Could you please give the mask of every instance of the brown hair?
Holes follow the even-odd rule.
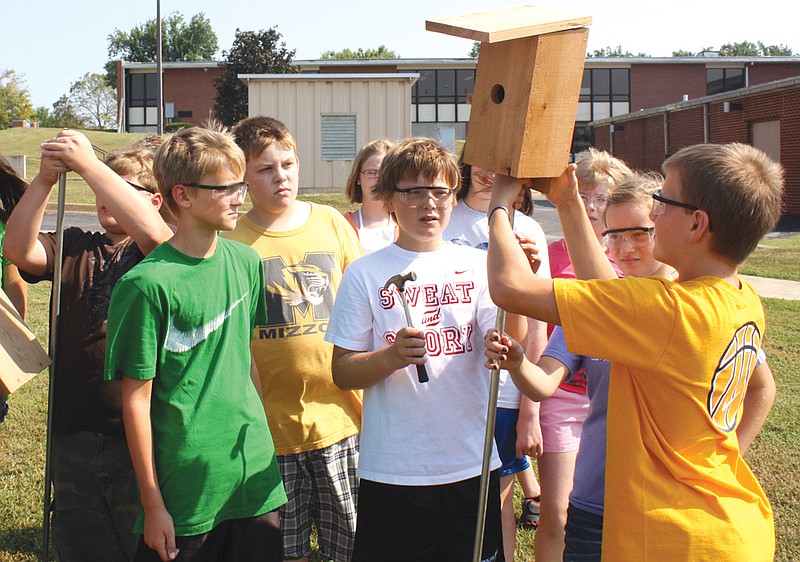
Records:
[[[153,170],[154,154],[152,150],[144,148],[138,149],[124,149],[112,152],[104,160],[105,164],[116,173],[121,176],[131,175],[137,177],[137,183],[151,193],[158,193],[158,185],[153,174]]]
[[[297,152],[295,139],[283,123],[273,118],[262,116],[244,118],[231,129],[236,143],[241,149],[248,160],[258,156],[267,148],[276,142],[280,142],[284,147]]]
[[[764,235],[773,229],[780,217],[784,172],[782,166],[754,147],[740,143],[722,144],[701,144],[682,148],[662,165],[665,174],[677,173],[681,188],[681,195],[684,201],[706,212],[713,230],[711,248],[715,254],[735,264],[741,264],[755,248]]]
[[[603,182],[607,182],[614,186],[623,181],[626,176],[633,172],[623,161],[616,158],[606,151],[599,151],[592,147],[589,149],[581,152],[576,157],[576,175],[578,182],[581,187],[593,188]]]
[[[196,183],[206,176],[216,174],[228,165],[238,174],[243,176],[246,168],[245,156],[230,134],[212,131],[198,127],[194,127],[180,130],[169,136],[155,153],[154,174],[164,200],[172,211],[177,212],[177,207],[172,196],[172,190],[177,184]]]
[[[449,187],[459,189],[461,181],[460,171],[454,155],[435,140],[427,138],[409,138],[397,142],[387,153],[383,161],[378,181],[374,191],[379,199],[386,201],[390,199],[398,183],[402,181],[415,181],[420,176],[431,182],[440,177]]]
[[[359,180],[361,169],[367,159],[377,154],[386,154],[392,146],[391,142],[385,139],[378,139],[363,146],[357,155],[353,163],[350,174],[344,189],[345,195],[350,203],[361,203],[363,200],[363,192]]]
[[[464,145],[458,160],[461,176],[461,187],[458,193],[457,197],[459,201],[466,198],[471,188],[471,177],[472,165],[464,162],[464,155],[466,146]],[[525,189],[523,196],[523,203],[519,211],[526,215],[533,216],[534,206],[531,189]]]
[[[18,203],[27,187],[27,183],[18,175],[16,171],[6,159],[0,156],[0,201],[2,205],[0,208],[0,221],[5,223],[16,205]]]

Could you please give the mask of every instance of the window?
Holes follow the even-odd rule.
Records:
[[[470,107],[467,103],[467,97],[474,92],[475,69],[435,69],[433,70],[418,70],[420,77],[412,88],[412,122],[468,122],[470,113]]]
[[[157,106],[158,102],[158,83],[156,73],[132,73],[127,75],[128,107],[138,107]]]
[[[321,114],[321,159],[326,161],[347,160],[354,160],[356,153],[356,114]]]
[[[158,82],[156,73],[128,73],[125,78],[127,122],[126,128],[128,132],[157,132]]]
[[[597,69],[585,69],[582,82],[579,101],[581,120],[594,120],[609,116],[623,114],[629,112],[630,94],[630,76],[628,68],[601,68]]]
[[[711,95],[738,89],[745,87],[744,72],[744,68],[707,68],[707,95]]]

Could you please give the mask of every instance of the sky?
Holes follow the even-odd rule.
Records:
[[[404,58],[462,58],[468,56],[473,41],[425,31],[425,21],[473,12],[505,8],[522,4],[513,0],[462,0],[458,2],[439,0],[283,0],[161,0],[162,17],[178,10],[189,20],[195,13],[204,12],[218,37],[220,50],[230,50],[237,28],[247,31],[276,27],[289,49],[296,49],[295,59],[316,59],[326,50],[375,48],[382,44]],[[534,0],[532,4],[592,16],[587,50],[621,46],[624,51],[669,57],[674,50],[698,51],[707,47],[717,48],[726,43],[749,41],[785,45],[800,53],[800,36],[797,32],[794,1],[784,0],[743,1],[675,0],[655,3],[651,0]],[[102,72],[107,58],[108,35],[116,29],[126,31],[156,16],[157,0],[74,0],[4,0],[2,6],[4,25],[0,37],[0,70],[11,69],[23,76],[35,106],[50,106],[87,72]]]

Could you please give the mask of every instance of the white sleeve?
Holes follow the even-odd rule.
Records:
[[[335,302],[325,336],[325,341],[351,351],[366,351],[370,350],[372,340],[373,320],[369,297],[365,287],[363,276],[359,274],[360,268],[350,265],[344,272],[342,280],[337,293]]]

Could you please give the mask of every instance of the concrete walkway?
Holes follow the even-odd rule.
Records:
[[[743,275],[739,276],[751,284],[762,298],[775,298],[789,300],[800,300],[800,282]]]

